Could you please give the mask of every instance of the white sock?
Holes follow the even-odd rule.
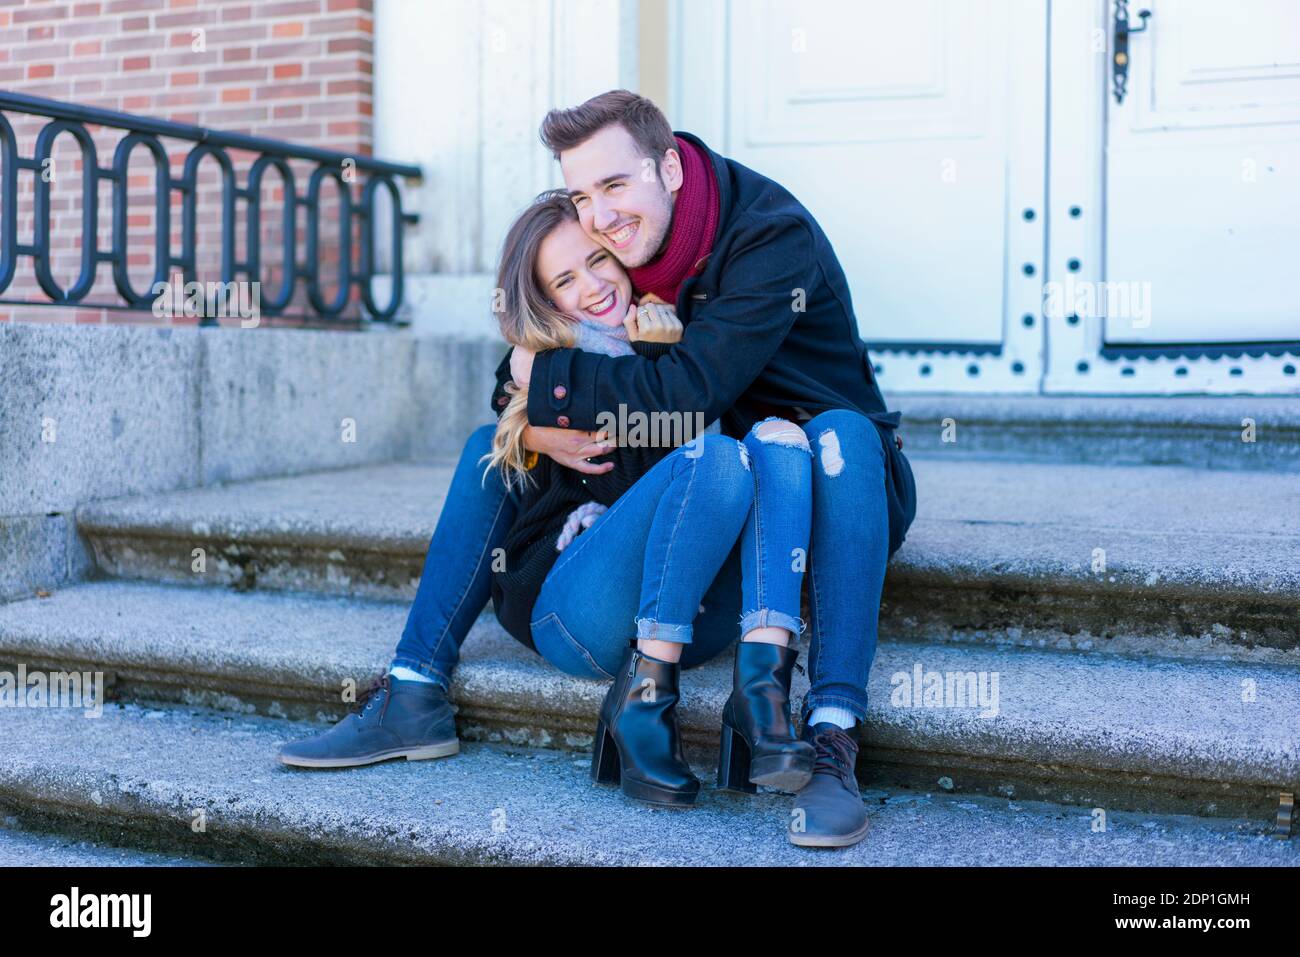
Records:
[[[389,675],[399,680],[412,681],[416,681],[426,683],[436,683],[433,679],[403,666],[398,666],[390,669]]]
[[[846,730],[851,728],[857,723],[857,719],[852,712],[844,708],[829,706],[819,706],[814,709],[809,716],[807,724],[810,726],[822,723],[830,723]]]

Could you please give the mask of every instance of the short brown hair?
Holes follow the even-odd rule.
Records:
[[[541,140],[558,161],[561,151],[577,146],[605,127],[618,123],[630,134],[642,154],[654,161],[657,175],[660,161],[667,150],[678,148],[672,129],[662,111],[650,99],[621,88],[600,94],[571,109],[551,109],[543,120],[540,130]]]

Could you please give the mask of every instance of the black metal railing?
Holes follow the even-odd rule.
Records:
[[[421,168],[264,138],[0,91],[0,303],[150,310],[158,296],[152,291],[178,273],[185,283],[197,282],[198,169],[203,158],[212,157],[221,169],[221,283],[262,282],[261,190],[264,174],[273,167],[283,180],[281,280],[273,295],[261,298],[260,310],[270,316],[283,315],[304,281],[308,303],[317,316],[332,318],[342,315],[354,285],[371,320],[391,321],[401,305],[403,293],[402,249],[403,227],[419,217],[403,213],[396,177],[419,178]],[[41,173],[51,165],[55,138],[70,133],[81,150],[81,267],[77,279],[65,290],[52,274],[50,180]],[[128,275],[128,163],[135,148],[144,147],[154,159],[154,276],[148,292],[137,291]],[[321,189],[327,179],[336,180],[339,196],[337,293],[327,301],[321,285]],[[377,196],[384,189],[391,199],[391,295],[382,308],[373,298]],[[18,171],[34,173],[33,243],[17,242]],[[4,299],[4,294],[14,280],[20,256],[33,259],[35,280],[49,300]],[[16,134],[6,111],[50,119],[38,132],[33,157],[19,157]],[[125,130],[108,169],[100,167],[94,142],[85,124]],[[111,262],[113,282],[121,302],[87,302],[99,263]],[[99,249],[99,183],[105,180],[112,183],[111,248]],[[179,178],[172,178],[168,154],[159,137],[193,142]],[[236,168],[227,149],[256,153],[243,188],[236,184]],[[172,193],[180,193],[182,216],[179,255],[172,250],[171,221]],[[298,194],[289,160],[316,162],[304,194]],[[236,256],[236,203],[246,202],[246,240],[243,260]],[[300,260],[297,245],[297,208],[305,208],[305,250]],[[366,175],[356,202],[351,189],[352,170]],[[359,219],[360,255],[353,261],[353,218]],[[216,318],[205,314],[200,325],[216,325]]]

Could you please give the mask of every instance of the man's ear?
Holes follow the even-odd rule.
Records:
[[[675,149],[668,149],[664,154],[660,162],[660,178],[667,190],[674,193],[681,188],[684,180],[683,170],[680,155]]]

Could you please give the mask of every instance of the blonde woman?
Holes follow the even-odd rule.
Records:
[[[811,502],[810,452],[798,444],[699,434],[676,448],[598,440],[588,446],[590,465],[576,469],[527,450],[526,383],[502,382],[492,402],[499,418],[479,467],[466,466],[474,441],[467,445],[431,546],[421,590],[391,672],[371,704],[320,738],[288,747],[360,763],[382,740],[394,753],[446,746],[448,730],[438,701],[460,646],[489,589],[498,619],[512,636],[567,674],[614,681],[599,712],[591,775],[599,783],[619,783],[627,796],[664,806],[693,804],[700,786],[682,754],[676,710],[680,669],[714,658],[739,637],[733,693],[724,715],[719,784],[751,792],[758,783],[796,791],[811,778],[814,748],[796,737],[789,715],[789,678],[797,651],[771,639],[772,623],[786,623],[797,636],[802,566],[789,558],[808,545]],[[614,257],[587,235],[566,192],[542,194],[509,229],[498,272],[500,330],[508,344],[535,352],[563,346],[615,357],[637,352],[660,363],[675,361],[672,344],[684,335],[671,306],[635,300],[630,277]],[[471,550],[477,559],[475,572],[425,587],[438,548]],[[481,448],[488,443],[487,429],[476,433]],[[463,501],[471,516],[454,514]],[[491,494],[475,494],[471,480]]]
[[[624,444],[592,461],[611,466],[599,475],[582,474],[526,452],[526,382],[505,387],[510,397],[499,422],[490,463],[521,488],[516,522],[504,541],[505,567],[495,574],[492,591],[498,618],[510,633],[568,674],[615,680],[601,710],[592,771],[597,780],[620,782],[626,794],[657,804],[690,804],[700,787],[682,756],[675,712],[679,667],[715,657],[738,636],[741,607],[760,608],[759,585],[785,604],[772,610],[797,620],[801,572],[791,569],[791,549],[806,548],[810,503],[810,458],[800,447],[703,435],[676,449]],[[630,278],[615,258],[583,230],[567,193],[544,194],[514,225],[504,247],[498,281],[504,297],[498,320],[509,344],[535,352],[564,345],[617,357],[635,351],[661,362],[673,362],[671,346],[683,333],[670,306],[634,303]],[[813,747],[797,740],[788,718],[789,649],[767,641],[744,642],[745,667],[738,669],[741,718],[724,735],[724,782],[749,787],[756,781],[797,791],[811,776]],[[736,551],[753,591],[742,601],[733,575],[718,576]],[[763,556],[755,532],[755,470],[764,495]],[[657,690],[651,701],[642,700],[647,678]],[[735,547],[748,528],[748,549]]]

